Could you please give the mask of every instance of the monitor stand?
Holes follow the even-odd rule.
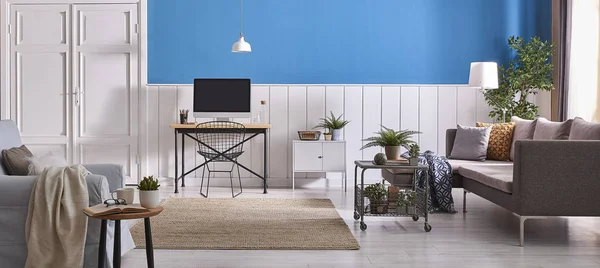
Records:
[[[219,121],[231,121],[231,118],[217,117],[216,120]]]

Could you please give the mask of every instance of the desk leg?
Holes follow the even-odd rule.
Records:
[[[154,268],[153,247],[152,240],[151,226],[150,223],[150,218],[144,218],[145,232],[146,249],[147,267],[152,268]]]
[[[115,220],[114,240],[113,257],[113,268],[120,268],[121,266],[121,221],[119,220]]]
[[[263,151],[264,152],[263,155],[264,156],[263,163],[263,178],[264,176],[263,185],[264,189],[263,193],[266,194],[267,194],[267,188],[268,168],[267,164],[268,160],[268,137],[267,139],[268,134],[268,130],[265,130],[264,134]]]
[[[175,178],[174,180],[175,184],[175,188],[174,193],[178,193],[178,147],[177,149],[178,145],[177,136],[178,134],[176,129],[174,134],[175,146],[174,152],[175,156]]]
[[[106,246],[107,226],[107,220],[102,219],[104,220],[101,220],[101,227],[100,238],[99,247],[98,264],[98,268],[103,268],[105,267],[106,253]]]
[[[182,175],[181,180],[181,187],[185,187],[185,175],[184,177],[185,171],[185,137],[183,133],[181,135],[182,140],[181,143],[181,163],[181,171]]]

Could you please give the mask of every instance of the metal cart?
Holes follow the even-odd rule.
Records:
[[[429,195],[428,174],[428,166],[426,165],[413,166],[405,165],[377,165],[370,161],[355,160],[354,183],[355,192],[354,203],[354,219],[356,220],[360,219],[360,229],[363,231],[367,230],[367,226],[364,222],[364,216],[389,217],[412,217],[413,221],[418,221],[420,217],[424,217],[425,221],[424,226],[424,230],[427,232],[431,231],[432,227],[428,222],[428,199]],[[374,214],[370,213],[369,205],[365,206],[365,198],[363,195],[365,185],[364,182],[364,174],[367,169],[390,169],[388,168],[413,170],[413,183],[412,188],[417,193],[416,210],[416,214],[399,214],[392,212],[381,214]],[[417,177],[417,170],[425,170],[426,177],[423,185],[419,185]],[[362,169],[361,174],[360,185],[357,177],[359,167]]]

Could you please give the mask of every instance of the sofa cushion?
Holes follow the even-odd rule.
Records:
[[[10,149],[6,149],[1,151],[4,166],[8,175],[12,175],[23,176],[28,175],[28,170],[30,163],[29,158],[33,156],[32,154],[24,144],[19,147],[15,147]]]
[[[547,120],[546,118],[541,117],[537,119],[537,121],[533,137],[533,140],[565,140],[569,139],[569,135],[571,127],[573,120],[571,119],[567,120],[563,122],[555,122]]]
[[[488,123],[477,122],[476,125],[478,127],[483,127],[492,126],[492,128],[488,144],[486,159],[489,160],[493,160],[510,161],[510,152],[512,141],[513,132],[515,123],[513,122],[492,124]]]
[[[457,125],[457,131],[456,136],[451,154],[449,158],[457,159],[472,160],[485,161],[490,135],[492,128],[491,126],[483,127],[470,127]]]
[[[517,140],[525,140],[529,139],[530,141],[533,137],[537,120],[530,120],[522,119],[516,116],[511,117],[511,121],[515,122],[515,127],[514,127],[512,143],[510,151],[510,160],[514,160],[514,145]]]
[[[457,171],[466,179],[470,179],[478,182],[485,185],[504,192],[508,193],[512,193],[513,175],[513,165],[476,165],[472,166],[464,166]]]
[[[600,140],[600,123],[596,123],[588,122],[583,119],[577,116],[573,121],[569,137],[569,140]]]

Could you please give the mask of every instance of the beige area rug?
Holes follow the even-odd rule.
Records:
[[[163,203],[164,211],[157,216],[151,218],[151,224],[153,244],[155,249],[223,249],[290,250],[294,249],[303,250],[342,250],[359,249],[358,243],[343,220],[339,215],[330,199],[286,199],[264,198],[259,199],[251,198],[169,198]],[[136,246],[140,248],[145,247],[144,230],[143,221],[139,221],[131,230]]]

